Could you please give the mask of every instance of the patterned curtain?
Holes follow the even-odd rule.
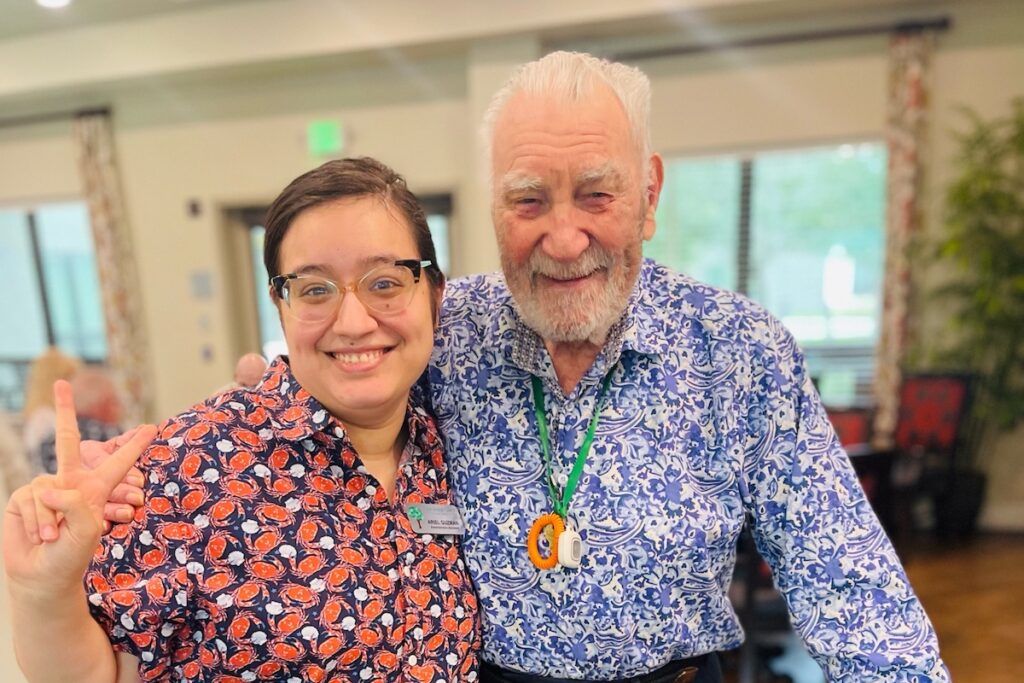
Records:
[[[118,168],[114,151],[112,128],[109,111],[82,112],[75,120],[73,130],[79,166],[90,214],[105,317],[109,365],[121,392],[125,420],[132,425],[148,420],[152,411],[149,374],[149,351],[144,329],[138,279],[130,232],[125,219]]]
[[[880,338],[877,353],[874,391],[877,409],[874,427],[874,445],[890,448],[899,412],[899,389],[902,377],[901,368],[907,348],[912,280],[907,252],[910,241],[920,222],[920,210],[927,103],[927,77],[933,38],[929,33],[916,32],[896,34],[890,43],[887,134],[888,154],[887,229]]]

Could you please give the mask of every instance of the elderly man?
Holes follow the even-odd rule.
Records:
[[[735,559],[736,538],[747,520],[788,604],[796,630],[832,681],[948,681],[934,633],[833,432],[791,334],[764,310],[743,297],[705,285],[642,258],[641,244],[655,232],[655,212],[663,181],[663,160],[648,147],[649,81],[636,69],[578,54],[555,53],[521,67],[493,100],[485,121],[492,179],[492,211],[504,272],[450,282],[430,376],[433,404],[446,440],[450,471],[468,529],[463,547],[484,613],[484,680],[521,682],[574,680],[719,681],[715,652],[736,647],[744,637],[726,594]]]

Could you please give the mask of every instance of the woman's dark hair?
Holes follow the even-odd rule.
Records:
[[[437,264],[437,256],[425,215],[415,195],[408,188],[404,179],[388,166],[372,158],[362,157],[328,161],[320,166],[299,176],[286,187],[268,208],[265,221],[264,261],[269,277],[279,276],[279,255],[281,244],[293,221],[302,212],[313,207],[343,198],[377,197],[400,212],[409,225],[421,259],[431,261],[434,265],[425,270],[434,289],[439,288],[445,279]]]

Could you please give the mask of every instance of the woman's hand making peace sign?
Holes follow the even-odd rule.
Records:
[[[41,475],[13,493],[8,504],[4,521],[4,563],[12,590],[22,590],[38,599],[46,595],[63,596],[74,586],[79,585],[104,529],[104,506],[114,490],[131,470],[135,462],[156,435],[156,428],[149,424],[138,428],[127,442],[91,469],[84,465],[80,453],[80,440],[70,383],[60,381],[55,384],[57,475]]]

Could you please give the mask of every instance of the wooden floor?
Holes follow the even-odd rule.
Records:
[[[984,536],[970,543],[943,547],[937,544],[914,551],[904,560],[912,584],[938,632],[942,655],[956,683],[1019,683],[1024,681],[1024,535],[1008,536]]]

